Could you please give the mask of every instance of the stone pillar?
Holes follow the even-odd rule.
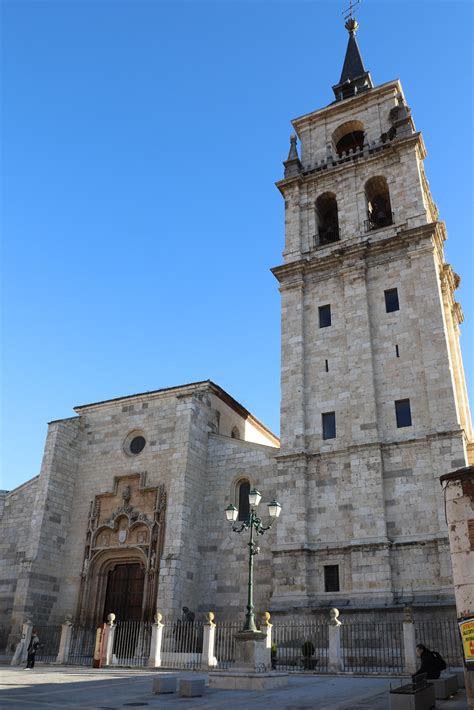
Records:
[[[154,616],[154,623],[152,629],[149,660],[148,661],[148,666],[156,668],[162,666],[161,653],[163,629],[164,626],[161,622],[162,618],[162,614],[158,612]]]
[[[203,650],[202,655],[203,667],[207,666],[210,669],[216,667],[218,663],[215,654],[215,633],[216,625],[214,621],[215,616],[213,612],[208,612],[207,617],[207,621],[204,625],[203,630],[204,631],[203,638]]]
[[[64,664],[67,663],[70,647],[72,636],[72,631],[73,627],[71,617],[67,615],[65,621],[62,625],[61,630],[61,635],[59,649],[56,663]]]
[[[22,625],[22,629],[21,638],[19,642],[16,647],[14,655],[11,661],[11,665],[14,666],[18,665],[22,662],[26,661],[27,657],[27,650],[31,639],[33,627],[33,622],[30,620],[26,620]]]
[[[414,674],[417,669],[416,642],[415,637],[415,627],[413,621],[412,610],[409,606],[405,610],[405,616],[403,622],[403,638],[405,665],[404,670],[409,674]]]
[[[114,641],[116,625],[115,627],[115,614],[112,613],[107,616],[107,623],[104,629],[104,637],[102,645],[102,661],[101,666],[108,666],[112,664],[112,658]]]
[[[474,619],[474,465],[441,476],[440,481],[444,489],[446,516],[448,526],[457,614],[458,621]],[[463,644],[465,664],[464,672],[468,707],[474,709],[474,660],[468,661],[466,653],[472,652],[467,641]]]
[[[338,618],[340,613],[338,609],[332,608],[330,611],[330,619],[328,623],[328,642],[329,646],[328,651],[328,671],[334,673],[340,673],[343,669],[341,646],[341,623]]]
[[[273,624],[270,623],[271,614],[268,611],[263,613],[261,622],[260,623],[260,631],[266,634],[266,639],[265,646],[268,651],[271,652],[272,642],[272,630]]]

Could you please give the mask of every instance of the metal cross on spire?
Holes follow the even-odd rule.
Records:
[[[354,17],[354,10],[361,2],[361,0],[349,0],[349,7],[343,11],[344,19],[346,20],[345,25],[350,34],[354,34],[358,28],[358,24]]]

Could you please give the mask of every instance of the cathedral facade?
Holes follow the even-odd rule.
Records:
[[[472,433],[459,341],[462,311],[454,296],[459,278],[444,258],[445,225],[439,219],[423,166],[426,151],[398,79],[375,87],[363,64],[355,36],[358,23],[348,20],[349,41],[340,82],[333,87],[335,101],[295,120],[283,179],[276,184],[285,201],[285,243],[282,264],[272,269],[281,291],[281,441],[224,390],[209,380],[76,407],[73,418],[50,422],[40,475],[3,495],[0,525],[2,628],[15,630],[27,616],[37,624],[59,622],[68,614],[81,623],[99,624],[110,611],[119,618],[150,619],[156,610],[175,617],[183,607],[230,616],[242,611],[246,601],[247,542],[226,527],[224,509],[234,503],[244,518],[251,486],[261,490],[265,500],[278,499],[284,511],[266,536],[256,559],[256,608],[277,614],[312,613],[332,605],[359,612],[418,607],[455,607],[440,475],[473,462]]]

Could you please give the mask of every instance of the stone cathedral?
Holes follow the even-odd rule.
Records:
[[[269,610],[274,614],[317,614],[331,605],[359,614],[398,613],[407,603],[420,611],[454,607],[452,575],[440,475],[474,462],[470,419],[459,341],[462,310],[454,295],[460,279],[444,258],[445,224],[439,220],[423,165],[426,149],[398,80],[375,86],[362,61],[355,35],[358,23],[348,19],[349,38],[342,73],[330,104],[296,119],[283,177],[277,184],[285,203],[286,233],[282,264],[272,269],[281,293],[281,441],[219,385],[204,381],[74,407],[75,417],[50,422],[40,474],[11,492],[2,492],[0,594],[2,599],[0,624],[6,636],[28,617],[36,624],[61,622],[68,613],[78,622],[97,624],[111,611],[120,619],[150,619],[156,610],[175,617],[185,605],[196,613],[212,610],[226,618],[242,613],[246,600],[247,540],[229,531],[223,510],[230,504],[238,506],[241,520],[247,513],[249,488],[256,487],[270,500],[276,497],[284,510],[263,541],[255,562],[257,611]]]

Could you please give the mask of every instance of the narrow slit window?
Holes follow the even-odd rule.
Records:
[[[240,484],[238,488],[238,521],[244,521],[248,519],[250,512],[249,496],[250,490],[250,482],[247,480],[243,480]]]
[[[400,356],[399,351],[399,347],[397,343],[395,347],[396,353],[396,357],[399,358]]]
[[[410,403],[410,399],[404,399],[402,400],[395,401],[395,406],[397,427],[399,428],[412,426],[411,410]]]
[[[393,289],[389,289],[384,291],[385,299],[386,313],[397,311],[399,310],[399,303],[398,292],[397,287]]]
[[[331,306],[329,305],[319,306],[319,328],[323,328],[331,326]]]
[[[336,438],[336,423],[335,412],[328,412],[322,414],[322,434],[324,440]]]
[[[329,370],[328,361],[326,358],[325,363],[325,371],[328,372]]]
[[[325,592],[340,592],[339,569],[339,565],[324,565],[324,588]]]

